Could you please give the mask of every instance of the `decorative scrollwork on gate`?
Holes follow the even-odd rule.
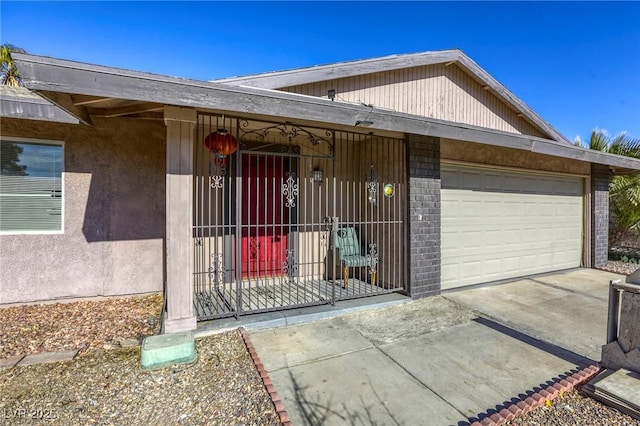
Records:
[[[249,126],[249,120],[240,120],[241,141],[245,141],[253,139],[261,142],[265,142],[269,136],[273,134],[285,139],[289,142],[293,142],[294,139],[305,139],[314,146],[323,143],[327,143],[333,150],[333,130],[317,129],[319,131],[324,131],[324,136],[320,136],[304,128],[291,123],[276,124],[258,129],[246,130]]]
[[[298,193],[298,184],[295,178],[295,172],[287,172],[286,174],[287,178],[286,182],[282,184],[282,193],[286,198],[286,202],[285,207],[292,208],[296,206],[296,200]]]
[[[210,187],[213,189],[222,189],[223,187],[224,177],[224,173],[221,174],[223,175],[220,175],[210,176]]]
[[[208,274],[210,282],[215,284],[217,286],[224,283],[224,279],[225,273],[223,263],[223,254],[215,253],[211,253],[210,265],[208,269]]]
[[[295,153],[299,153],[299,148],[292,145],[293,142],[300,139],[308,141],[313,147],[323,143],[327,144],[331,156],[333,156],[334,148],[334,131],[325,129],[313,129],[319,132],[325,132],[323,137],[306,129],[295,125],[291,123],[277,124],[257,129],[246,130],[250,124],[248,120],[239,120],[240,130],[241,149],[245,141],[252,140],[262,142],[268,142],[268,136],[273,135],[278,136],[287,140],[290,146],[282,148],[282,152]]]
[[[373,243],[369,243],[369,251],[367,256],[371,259],[369,262],[370,267],[369,270],[369,274],[371,275],[377,272],[378,255],[377,250],[377,244]]]
[[[298,270],[298,266],[296,262],[294,250],[286,250],[286,258],[282,265],[282,270],[283,274],[287,276],[287,284],[295,284],[295,279]]]

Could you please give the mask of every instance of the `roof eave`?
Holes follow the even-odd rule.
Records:
[[[41,101],[28,99],[18,99],[0,96],[0,116],[3,118],[11,118],[44,121],[71,124],[79,124],[79,120],[65,111],[50,103],[43,99]]]
[[[341,126],[360,133],[363,129],[356,126],[356,122],[366,119],[374,123],[366,131],[388,131],[446,138],[506,147],[607,165],[616,169],[640,172],[640,160],[593,151],[541,138],[504,132],[390,111],[284,92],[175,78],[31,55],[15,54],[14,59],[21,72],[25,86],[44,93],[75,94],[106,97],[136,101],[142,101],[236,114],[252,114],[269,117],[281,121],[305,121],[327,126]]]
[[[562,143],[571,144],[569,140],[544,120],[521,100],[477,64],[460,49],[434,51],[405,55],[396,55],[377,58],[281,71],[215,80],[213,82],[271,89],[280,89],[288,87],[341,78],[348,78],[353,76],[420,66],[433,65],[444,63],[449,64],[456,63],[464,70],[490,89],[500,98],[555,140]]]

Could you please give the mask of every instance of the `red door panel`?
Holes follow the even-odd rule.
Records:
[[[244,154],[243,159],[242,186],[242,251],[242,265],[243,277],[258,277],[282,275],[282,264],[286,258],[287,238],[288,209],[284,207],[282,189],[283,177],[287,159],[281,157]]]

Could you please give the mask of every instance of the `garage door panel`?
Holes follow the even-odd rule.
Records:
[[[442,253],[442,288],[448,288],[580,266],[582,237],[582,205],[583,183],[581,178],[573,177],[539,176],[509,171],[491,170],[464,166],[442,165],[442,217],[441,221]]]

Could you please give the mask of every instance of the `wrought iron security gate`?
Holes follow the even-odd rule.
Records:
[[[195,146],[193,235],[194,239],[194,303],[200,320],[296,307],[329,303],[340,300],[402,290],[404,278],[404,214],[405,195],[404,144],[402,140],[298,126],[289,123],[275,124],[199,113]]]

